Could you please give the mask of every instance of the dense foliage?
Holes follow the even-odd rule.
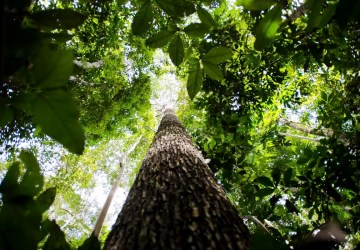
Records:
[[[4,23],[1,27],[1,53],[0,126],[3,157],[17,161],[18,153],[25,143],[39,158],[41,169],[31,153],[23,151],[20,155],[24,168],[17,162],[1,166],[4,176],[0,189],[2,199],[0,229],[2,233],[10,228],[7,234],[1,234],[0,249],[77,248],[89,235],[97,213],[80,209],[88,204],[79,194],[81,189],[92,188],[96,174],[103,174],[111,183],[117,171],[109,166],[116,156],[114,142],[125,148],[140,136],[146,138],[132,158],[138,163],[149,145],[156,119],[154,109],[150,104],[155,87],[151,80],[166,74],[168,59],[154,60],[154,51],[159,48],[171,59],[182,87],[177,104],[180,117],[206,158],[211,160],[209,165],[254,233],[254,248],[287,248],[295,246],[299,248],[318,243],[327,249],[340,247],[351,248],[360,242],[360,163],[360,93],[358,84],[360,60],[360,0],[237,0],[236,3],[218,0],[190,1],[186,0],[92,1],[20,1],[2,1],[1,8]],[[82,216],[69,232],[64,209]],[[58,194],[52,210],[42,215],[54,201],[55,191],[51,186],[57,186]],[[23,234],[24,242],[15,242],[11,232]],[[73,153],[84,154],[80,157],[65,152],[57,142]],[[51,215],[58,216],[58,223],[44,218]],[[264,234],[258,230],[262,225],[269,233]],[[67,233],[68,244],[61,229]]]

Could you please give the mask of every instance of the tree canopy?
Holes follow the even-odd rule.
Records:
[[[82,245],[84,250],[96,241],[90,238],[83,244],[90,233],[100,207],[89,208],[90,200],[86,199],[104,179],[109,188],[117,173],[116,158],[142,136],[141,142],[129,158],[128,189],[150,142],[159,121],[158,115],[163,105],[173,103],[184,126],[209,163],[210,167],[252,232],[254,249],[277,249],[304,248],[311,244],[320,244],[327,249],[340,248],[351,249],[360,243],[360,124],[360,43],[360,0],[198,0],[115,0],[60,0],[56,1],[8,0],[1,3],[2,21],[1,30],[0,87],[1,171],[0,249],[16,248],[23,249],[75,249]],[[26,239],[20,242],[14,237],[17,233]],[[102,243],[108,232],[107,228],[99,239]],[[168,79],[177,77],[176,87]]]

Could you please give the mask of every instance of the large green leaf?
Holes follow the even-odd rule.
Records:
[[[40,171],[40,167],[34,155],[31,153],[27,151],[22,151],[20,154],[20,158],[24,164],[26,169],[25,173],[24,174],[20,183],[19,192],[19,194],[24,195],[26,195],[32,197],[36,196],[42,189],[44,180],[42,175]]]
[[[11,122],[12,122],[14,118],[13,116],[13,112],[10,108],[9,106],[5,105],[1,105],[1,102],[0,104],[0,128],[4,127],[5,126]]]
[[[224,62],[228,60],[232,57],[233,54],[231,50],[225,47],[220,46],[220,47],[213,48],[202,57],[202,61],[205,62],[207,62],[215,64],[219,64]]]
[[[75,104],[72,99],[70,94],[64,90],[59,89],[57,90],[51,90],[40,93],[33,102],[31,111],[35,120],[41,127],[46,134],[58,141],[71,151],[78,154],[82,154],[84,147],[84,132],[78,121],[79,113]]]
[[[253,181],[260,183],[265,186],[273,186],[273,183],[270,178],[269,178],[265,176],[261,176],[257,178]]]
[[[43,248],[45,250],[69,250],[71,249],[65,238],[65,236],[58,225],[57,225],[55,221],[51,221],[49,227],[50,231],[50,235],[46,241]]]
[[[210,29],[209,26],[206,25],[201,23],[192,23],[190,24],[184,28],[184,32],[190,36],[197,37],[204,37],[205,35],[205,34],[209,33]]]
[[[46,190],[39,195],[36,200],[37,202],[41,213],[43,213],[47,210],[49,209],[55,198],[56,194],[56,189],[57,188],[53,187]]]
[[[192,14],[195,10],[195,6],[190,1],[178,0],[156,0],[157,3],[160,8],[165,12],[172,17],[177,19],[184,16],[184,15],[188,15]]]
[[[170,42],[172,38],[175,33],[175,31],[165,30],[163,30],[151,37],[146,40],[146,45],[153,48],[160,48],[165,46]]]
[[[18,162],[14,162],[9,168],[7,172],[0,185],[0,191],[3,195],[4,197],[4,193],[13,191],[18,184],[18,180],[20,173],[20,166]]]
[[[169,46],[168,52],[172,62],[174,63],[174,65],[178,66],[183,62],[184,56],[184,49],[182,40],[179,34],[178,34],[174,36]]]
[[[217,24],[208,11],[199,6],[198,5],[197,12],[198,16],[202,23],[210,27],[214,27],[218,25]]]
[[[136,14],[133,20],[132,25],[132,33],[136,35],[140,35],[147,31],[151,26],[153,19],[153,10],[152,6],[151,1],[146,1],[140,8],[138,12]]]
[[[244,7],[245,9],[252,10],[261,10],[268,9],[276,2],[273,0],[237,0],[236,3],[236,5]]]
[[[62,50],[57,50],[49,48],[49,46],[43,46],[39,52],[33,60],[34,68],[35,86],[42,88],[54,88],[64,86],[67,82],[73,70],[73,57],[71,52]]]
[[[280,25],[282,20],[281,18],[282,12],[282,6],[283,5],[279,4],[267,12],[265,16],[260,22],[258,28],[257,26],[256,35],[256,40],[254,45],[255,49],[260,50],[264,49],[275,37],[275,36]]]
[[[80,13],[71,9],[52,9],[48,10],[45,10],[34,13],[30,15],[30,18],[35,21],[36,24],[42,27],[53,29],[70,29],[75,28],[83,24],[87,17],[87,16]]]
[[[203,68],[206,74],[211,78],[215,80],[220,81],[224,79],[224,76],[221,70],[218,65],[204,61],[201,63],[203,64]]]
[[[201,90],[202,84],[202,73],[199,62],[197,63],[193,69],[193,70],[189,72],[189,74],[187,82],[187,89],[190,99],[194,99],[194,98],[199,91]]]

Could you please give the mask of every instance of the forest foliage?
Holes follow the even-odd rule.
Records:
[[[79,192],[94,185],[94,176],[100,171],[111,183],[117,171],[108,167],[110,159],[116,158],[109,145],[117,141],[124,149],[141,135],[145,138],[131,159],[138,165],[150,142],[156,122],[154,99],[154,79],[162,76],[172,63],[182,89],[175,104],[180,118],[209,163],[211,168],[253,233],[254,249],[296,247],[300,249],[319,243],[327,249],[356,247],[360,241],[360,157],[360,105],[359,76],[360,0],[239,0],[235,1],[215,0],[188,1],[180,0],[96,1],[84,0],[35,1],[2,1],[1,52],[0,127],[3,156],[12,163],[2,163],[0,226],[0,249],[77,249],[90,234],[88,227],[94,223],[96,213],[87,217],[80,212],[86,201],[82,201]],[[67,210],[81,216],[70,227],[62,220],[64,203]],[[100,248],[96,239],[89,238],[80,249]],[[164,53],[160,61],[153,57],[159,49]],[[20,152],[24,143],[31,146],[29,150]],[[14,235],[22,235],[25,241],[18,241]],[[70,152],[83,156],[66,153],[60,145]]]

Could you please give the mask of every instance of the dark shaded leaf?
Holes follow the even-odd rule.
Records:
[[[199,18],[203,24],[209,27],[213,27],[217,26],[217,24],[211,15],[208,11],[199,6],[198,5],[197,12]]]
[[[184,31],[187,35],[195,37],[204,37],[205,35],[205,34],[209,33],[210,30],[208,26],[204,24],[200,23],[192,23],[190,24],[184,28]]]
[[[219,64],[225,62],[231,58],[233,54],[231,50],[225,47],[220,47],[213,48],[209,51],[202,57],[202,61],[203,61],[215,64]]]
[[[34,66],[35,85],[41,88],[52,88],[64,86],[67,82],[73,70],[73,58],[72,53],[68,51],[58,50],[52,49],[47,46],[43,46],[35,57],[33,62]]]
[[[184,49],[182,40],[179,34],[178,34],[174,36],[169,46],[168,52],[172,62],[174,63],[174,65],[178,66],[183,62],[184,56]]]
[[[273,182],[274,180],[275,185],[279,185],[278,184],[280,180],[281,176],[280,170],[278,168],[274,168],[276,169],[273,169],[271,176],[272,175]]]
[[[237,6],[241,6],[249,10],[261,10],[268,9],[276,2],[273,0],[237,0],[236,3]]]
[[[26,168],[26,170],[24,174],[20,183],[19,192],[19,194],[28,196],[33,197],[39,193],[42,189],[43,185],[43,177],[40,171],[40,167],[34,155],[31,153],[27,151],[22,151],[20,154],[20,158],[24,164]]]
[[[265,188],[263,189],[262,189],[258,191],[257,190],[256,196],[260,197],[260,198],[271,194],[275,191],[274,190],[273,188]]]
[[[265,16],[260,22],[258,27],[256,31],[256,40],[254,45],[255,49],[260,50],[264,49],[275,37],[278,29],[281,23],[282,7],[280,3],[273,8],[267,12]]]
[[[153,19],[153,10],[152,6],[151,1],[146,1],[140,8],[138,12],[136,14],[133,20],[132,25],[132,33],[135,35],[140,35],[147,31],[151,26]]]
[[[152,48],[160,48],[165,46],[170,42],[172,38],[175,33],[175,31],[163,30],[151,37],[146,40],[146,45]]]
[[[36,122],[40,125],[44,132],[62,144],[72,152],[79,154],[83,153],[84,147],[85,139],[83,130],[78,121],[79,112],[69,93],[64,90],[51,90],[40,93],[33,102],[31,111]]]
[[[261,184],[265,186],[273,186],[273,182],[270,179],[270,178],[263,176],[259,176],[261,177],[256,178],[254,181]]]
[[[287,208],[290,213],[297,213],[299,212],[297,208],[292,202],[287,199],[285,203],[286,208]]]
[[[53,187],[46,190],[39,195],[36,200],[39,206],[41,214],[42,213],[43,213],[47,210],[48,210],[51,205],[53,202],[55,198],[56,194],[56,189],[57,188]]]
[[[14,117],[13,116],[13,112],[10,108],[10,107],[6,105],[2,105],[0,104],[1,105],[0,108],[0,128],[1,128],[12,122]]]
[[[65,236],[58,225],[57,225],[55,221],[51,221],[49,226],[50,234],[49,238],[47,240],[44,245],[43,250],[69,250],[71,249],[65,238]]]
[[[202,72],[200,68],[200,64],[198,62],[191,72],[189,72],[189,74],[187,82],[187,91],[190,98],[190,99],[194,99],[194,98],[199,91],[201,90],[202,84]]]
[[[284,173],[283,179],[284,181],[284,185],[288,187],[290,186],[290,182],[292,177],[293,171],[290,167],[289,169],[287,169]]]
[[[18,162],[16,162],[12,164],[7,171],[7,172],[1,183],[0,188],[0,192],[4,194],[5,192],[9,192],[13,190],[18,184],[18,180],[20,173],[20,167]]]
[[[70,29],[75,28],[83,24],[87,17],[87,16],[80,13],[71,9],[51,9],[49,10],[45,10],[34,13],[30,15],[30,18],[35,21],[38,26],[53,29]]]
[[[286,250],[291,249],[283,242],[277,241],[272,235],[262,229],[258,228],[252,236],[252,249],[255,250],[268,250],[272,249],[281,250]]]
[[[90,236],[90,237],[86,239],[82,245],[77,249],[79,250],[100,250],[101,248],[100,243],[98,238],[93,235]]]
[[[203,66],[203,68],[206,74],[211,78],[215,80],[220,81],[224,79],[224,76],[221,70],[218,65],[213,64],[205,61],[206,62],[202,62]]]

